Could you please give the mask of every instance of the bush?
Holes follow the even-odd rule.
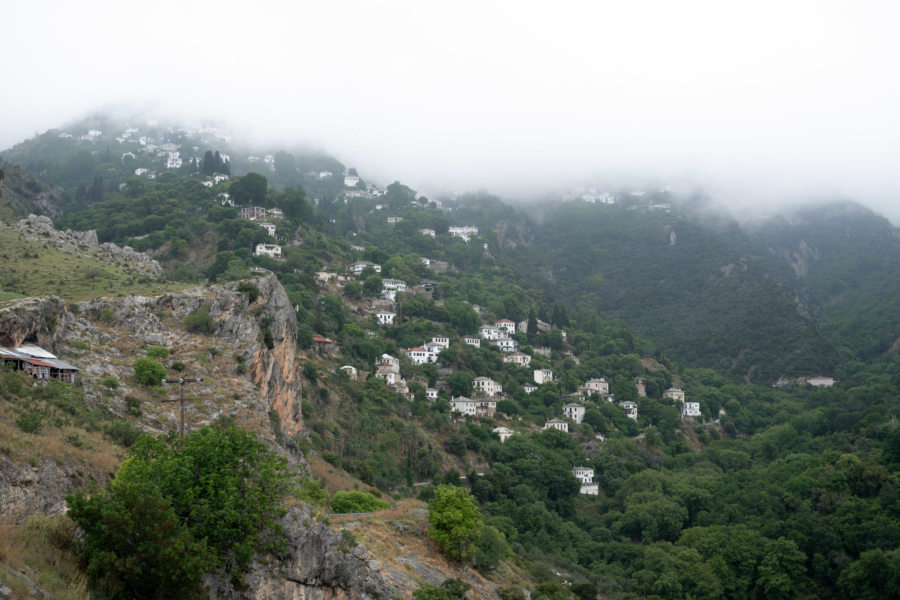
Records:
[[[205,428],[190,433],[182,440],[140,436],[105,492],[86,498],[81,491],[67,497],[71,517],[84,533],[78,549],[88,574],[109,598],[202,598],[202,573],[227,569],[234,577],[248,568],[254,551],[283,550],[283,532],[274,521],[280,513],[278,502],[289,481],[285,461],[250,434],[233,428]]]
[[[483,522],[478,509],[467,489],[453,486],[441,485],[436,488],[433,499],[428,504],[430,526],[428,534],[449,558],[462,562],[472,557],[476,549],[475,543],[480,539]]]
[[[170,352],[168,348],[162,346],[156,345],[150,345],[147,350],[147,356],[159,360],[163,360],[169,357]]]
[[[250,282],[241,282],[238,286],[238,291],[246,296],[251,304],[258,298],[260,293],[258,287],[254,283]]]
[[[42,426],[43,415],[39,412],[33,410],[24,413],[16,419],[16,425],[23,431],[27,433],[33,434],[37,433],[41,430]]]
[[[133,366],[137,378],[140,383],[145,386],[150,386],[159,385],[166,375],[166,368],[153,358],[145,357],[136,360]]]
[[[119,387],[119,383],[115,377],[111,375],[105,377],[101,380],[101,384],[110,389],[114,390]]]
[[[351,513],[372,512],[389,508],[390,504],[376,498],[371,494],[367,492],[357,491],[336,491],[330,502],[332,513]]]
[[[195,333],[208,333],[212,332],[214,325],[213,320],[209,313],[209,306],[204,304],[193,311],[187,316],[183,322],[183,326],[187,331]]]
[[[171,368],[176,371],[181,372],[186,368],[186,365],[181,361],[175,361],[171,363]]]
[[[108,437],[115,442],[127,448],[131,447],[142,433],[141,430],[127,421],[120,420],[111,422],[106,428],[105,432]]]

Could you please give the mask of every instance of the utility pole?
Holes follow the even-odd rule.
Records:
[[[178,400],[165,399],[163,402],[180,402],[180,437],[183,441],[185,434],[184,426],[185,424],[185,406],[184,395],[185,385],[188,383],[196,383],[198,380],[194,378],[181,378],[177,379],[166,379],[162,381],[165,383],[180,383],[180,395]]]

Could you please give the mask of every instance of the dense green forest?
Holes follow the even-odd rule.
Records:
[[[231,152],[231,178],[207,188],[197,173],[167,172],[151,181],[129,175],[88,202],[77,202],[78,188],[101,176],[117,182],[96,155],[43,153],[33,141],[23,166],[61,186],[72,200],[59,228],[96,229],[100,240],[129,245],[158,257],[171,279],[193,282],[240,280],[259,267],[277,273],[297,311],[299,348],[305,350],[303,414],[310,437],[288,442],[319,453],[327,461],[389,494],[433,498],[437,483],[468,487],[487,527],[495,529],[538,578],[550,582],[561,568],[585,597],[728,598],[883,598],[900,596],[900,430],[896,425],[900,372],[896,271],[900,264],[896,229],[866,211],[841,205],[745,230],[728,219],[713,222],[688,203],[650,211],[651,199],[608,206],[562,201],[538,218],[484,193],[433,202],[397,181],[376,198],[348,197],[339,190],[288,180],[307,166],[274,176],[243,168],[238,153]],[[463,344],[480,326],[503,318],[530,324],[512,337],[531,362],[528,368],[507,362],[497,346]],[[450,398],[474,395],[474,378],[487,376],[504,386],[495,417],[458,419],[450,412]],[[538,429],[561,412],[584,381],[602,376],[610,383],[610,396],[577,397],[586,409],[582,423],[569,422],[569,432]],[[397,323],[389,328],[378,325],[364,307],[381,292],[383,279],[403,279],[409,288],[396,298]],[[397,393],[375,376],[356,382],[337,367],[348,364],[371,374],[383,354],[397,356],[410,394]],[[223,191],[243,204],[282,209],[275,237],[222,202]],[[450,339],[435,363],[414,365],[402,352],[437,335]],[[684,419],[679,403],[662,395],[674,385],[700,406],[701,418]],[[776,378],[831,375],[837,385],[821,389],[799,381],[773,388]],[[572,468],[592,467],[600,495],[583,495]],[[282,243],[284,260],[252,255],[256,243]],[[317,356],[312,349],[316,334],[337,342],[336,356]],[[479,235],[467,242],[448,233],[451,225],[476,225]],[[529,393],[534,369],[552,369],[554,380]],[[358,278],[348,276],[347,265],[360,259],[377,263]],[[517,432],[502,444],[493,429],[501,424]],[[339,286],[320,281],[321,272],[348,278]],[[637,403],[638,419],[626,417],[624,401]],[[424,281],[434,286],[431,295],[412,291]],[[446,262],[444,271],[427,266],[421,258]],[[426,389],[439,386],[437,401],[426,400]],[[83,161],[81,176],[70,175],[75,160]]]

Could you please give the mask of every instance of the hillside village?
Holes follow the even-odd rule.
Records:
[[[715,366],[687,366],[669,357],[653,341],[554,289],[565,268],[547,269],[523,248],[545,242],[527,220],[516,220],[497,199],[482,195],[430,199],[398,182],[380,188],[333,159],[238,151],[221,128],[127,127],[121,130],[98,126],[50,132],[61,156],[75,147],[91,147],[95,170],[81,182],[67,181],[62,202],[72,210],[56,226],[45,216],[21,215],[13,243],[4,247],[17,266],[55,249],[66,255],[110,261],[130,274],[72,269],[114,295],[66,298],[60,314],[73,317],[78,337],[58,345],[21,339],[0,348],[0,363],[41,385],[62,382],[90,391],[136,430],[159,432],[175,428],[176,410],[129,411],[136,398],[173,403],[178,389],[140,384],[133,363],[152,352],[170,382],[196,382],[186,429],[249,415],[268,441],[315,471],[331,487],[366,489],[398,505],[430,501],[440,483],[463,488],[479,504],[485,529],[496,535],[506,566],[459,570],[465,580],[534,581],[532,599],[657,597],[740,598],[839,588],[838,556],[859,565],[864,553],[888,548],[897,532],[888,499],[897,477],[886,446],[890,369],[871,377],[873,393],[860,366],[824,373],[813,359],[759,384],[756,365],[723,376],[749,353],[725,354]],[[659,226],[651,241],[670,253],[695,244],[667,190],[610,192],[587,187],[570,194],[565,209],[642,228]],[[769,568],[780,577],[740,580],[730,544],[749,543],[753,573]],[[4,302],[22,302],[38,274],[4,273]],[[149,282],[173,286],[169,291],[137,297],[122,290]],[[867,515],[850,526],[835,505],[866,505]],[[794,510],[804,512],[803,537],[788,527]],[[730,257],[720,276],[752,271]],[[828,529],[842,531],[825,551],[817,546]],[[648,569],[665,573],[676,584],[662,589]],[[548,257],[583,268],[580,254]],[[477,597],[497,598],[498,589],[485,582]],[[828,435],[840,449],[821,452],[820,441]],[[388,519],[389,532],[419,527]],[[343,554],[358,547],[348,526]],[[414,567],[417,582],[441,582]],[[849,533],[865,526],[870,533],[866,543]],[[32,167],[56,173],[50,160]],[[104,343],[113,347],[102,361],[97,358]],[[864,463],[849,450],[867,452]]]

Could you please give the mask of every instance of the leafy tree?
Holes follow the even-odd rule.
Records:
[[[354,513],[371,512],[385,509],[390,507],[390,504],[374,497],[370,492],[355,491],[337,491],[331,499],[330,503],[333,513]]]
[[[137,379],[142,385],[149,386],[159,385],[166,375],[166,368],[156,360],[149,357],[144,357],[136,360],[133,366]]]
[[[251,172],[244,176],[233,180],[229,186],[229,190],[234,201],[238,203],[245,204],[264,205],[266,199],[268,182],[265,177],[257,173]]]
[[[83,531],[83,537],[76,545],[88,576],[98,584],[106,597],[125,600],[134,598],[164,600],[170,598],[203,598],[202,575],[214,567],[214,557],[204,540],[196,540],[186,525],[180,521],[171,504],[151,482],[116,482],[114,492],[87,497],[80,491],[68,497],[69,515]]]
[[[453,560],[462,562],[472,557],[476,550],[476,541],[480,538],[483,522],[475,502],[466,489],[454,486],[440,485],[436,489],[433,497],[429,503],[429,536],[436,541],[443,552]]]
[[[481,571],[486,572],[493,571],[501,561],[508,556],[511,552],[503,534],[493,526],[485,526],[482,530],[481,535],[476,544],[476,550],[474,555],[476,568]]]

